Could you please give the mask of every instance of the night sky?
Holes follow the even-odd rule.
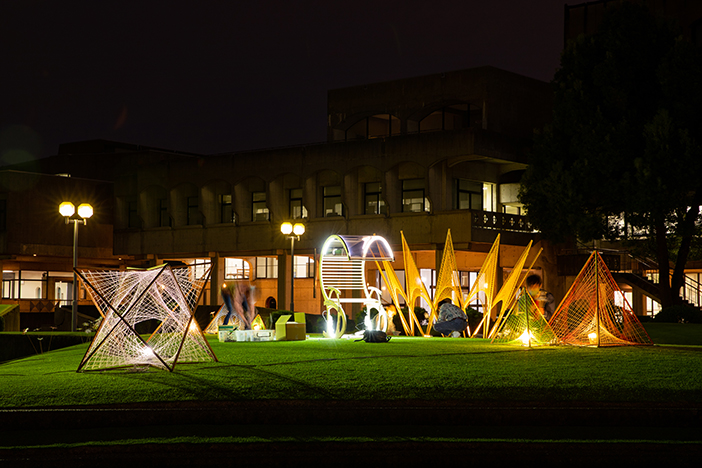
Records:
[[[320,142],[326,139],[326,95],[332,89],[488,65],[550,82],[562,49],[564,0],[347,1],[255,1],[221,0],[217,1],[3,0],[0,6],[0,165],[56,154],[60,143],[93,139],[104,139],[204,154]]]

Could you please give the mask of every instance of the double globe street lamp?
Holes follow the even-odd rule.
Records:
[[[78,224],[87,224],[87,219],[93,216],[93,207],[87,203],[79,204],[77,211],[77,217],[74,216],[76,209],[73,203],[65,201],[59,205],[59,212],[65,219],[66,224],[73,222],[74,226],[73,247],[73,286],[72,309],[71,331],[77,331],[77,307],[78,285],[76,269],[77,267],[77,254]]]
[[[294,313],[294,281],[295,265],[294,248],[295,240],[299,240],[301,235],[305,233],[305,226],[301,223],[297,223],[293,224],[289,222],[286,222],[281,225],[281,233],[291,240],[291,288],[290,307],[290,311]]]

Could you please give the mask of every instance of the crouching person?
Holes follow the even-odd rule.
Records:
[[[462,332],[466,330],[468,325],[466,313],[462,309],[455,305],[453,305],[451,299],[447,298],[439,302],[439,312],[437,320],[433,326],[435,330],[445,336],[449,335],[452,337],[460,337]]]

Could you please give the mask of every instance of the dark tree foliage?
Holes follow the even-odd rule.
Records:
[[[699,213],[702,200],[702,56],[697,48],[683,39],[673,24],[655,17],[643,7],[625,2],[620,7],[610,8],[597,33],[570,42],[562,54],[561,65],[554,78],[554,109],[552,122],[537,136],[529,168],[523,177],[520,198],[532,223],[548,238],[558,242],[574,236],[583,241],[602,238],[623,240],[636,238],[651,246],[659,266],[663,305],[678,302],[684,266],[699,231]],[[672,276],[670,270],[671,260],[676,264]]]

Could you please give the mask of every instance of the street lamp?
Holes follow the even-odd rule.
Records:
[[[73,217],[76,212],[75,206],[71,202],[65,201],[59,205],[59,212],[65,219],[66,224],[73,222],[74,226],[73,247],[73,287],[72,312],[71,331],[77,331],[77,307],[78,283],[76,270],[77,266],[77,254],[78,224],[87,224],[87,219],[93,215],[93,208],[90,204],[86,203],[79,205],[77,211],[78,217]]]
[[[297,223],[293,224],[289,222],[286,222],[281,225],[281,233],[291,240],[291,257],[292,261],[291,270],[291,288],[290,311],[294,313],[294,270],[295,266],[294,253],[294,246],[295,240],[299,240],[300,236],[305,233],[305,226],[301,223]]]

